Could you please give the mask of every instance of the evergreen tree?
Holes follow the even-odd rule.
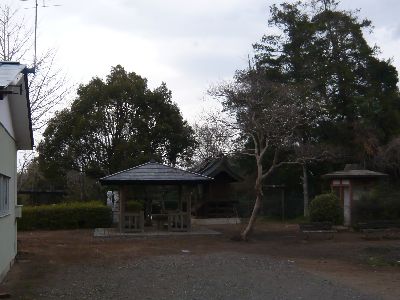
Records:
[[[379,49],[368,45],[364,36],[365,31],[371,30],[371,22],[367,20],[360,20],[356,12],[340,10],[338,0],[316,0],[311,2],[284,3],[278,6],[274,5],[271,8],[270,26],[280,30],[279,34],[263,36],[261,42],[254,45],[256,53],[255,59],[258,66],[266,69],[269,77],[273,80],[312,84],[315,92],[320,99],[325,99],[326,105],[325,114],[321,115],[319,124],[308,139],[313,141],[340,145],[355,159],[364,161],[375,155],[379,145],[386,142],[400,132],[400,100],[397,86],[398,74],[390,60],[380,60],[377,56]]]
[[[176,104],[172,102],[172,95],[164,83],[158,88],[151,90],[147,87],[147,80],[132,72],[128,73],[120,66],[115,66],[105,81],[97,77],[92,79],[87,85],[81,85],[78,90],[78,97],[73,103],[70,109],[65,109],[51,119],[44,133],[44,138],[38,147],[40,168],[48,178],[63,176],[70,170],[77,170],[96,177],[111,173],[143,163],[153,158],[174,165],[178,159],[183,159],[189,156],[195,143],[191,127],[184,121]]]

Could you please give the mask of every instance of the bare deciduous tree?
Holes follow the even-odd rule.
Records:
[[[224,125],[225,122],[221,122],[221,116],[217,112],[213,112],[205,112],[200,116],[199,121],[195,122],[192,126],[197,144],[197,146],[191,163],[199,163],[207,159],[217,157],[222,154],[226,155],[234,152],[235,142],[235,134],[230,127]]]
[[[21,18],[19,22],[16,22],[18,10],[12,8],[8,5],[5,4],[0,6],[0,49],[1,51],[0,56],[2,61],[19,61],[25,56],[29,49],[31,40],[32,30],[28,30],[25,26],[25,19]]]
[[[55,67],[55,62],[56,52],[51,49],[41,55],[37,60],[37,72],[30,77],[29,83],[33,130],[35,131],[39,131],[46,125],[49,118],[54,112],[59,104],[66,99],[72,88],[67,81],[66,74],[62,72],[62,69]]]
[[[58,106],[67,96],[73,87],[67,81],[66,75],[62,72],[61,68],[57,68],[55,63],[56,51],[52,48],[38,55],[36,59],[35,74],[29,74],[29,80],[30,100],[32,124],[35,138],[39,137],[50,116],[52,116]],[[18,10],[7,4],[0,4],[0,61],[15,61],[27,64],[33,61],[33,29],[27,25],[26,19],[20,14]],[[19,172],[18,189],[22,187],[28,176],[23,176],[27,171],[29,166],[36,155],[36,150],[31,151],[21,151],[18,156],[18,168]]]
[[[389,173],[393,176],[398,179],[400,178],[400,136],[399,136],[392,139],[386,146],[380,147],[378,155],[375,156],[374,164],[379,169]]]
[[[240,236],[240,240],[247,240],[249,235],[253,228],[260,208],[263,196],[262,182],[278,168],[286,164],[301,164],[296,160],[283,159],[282,152],[299,144],[299,132],[314,122],[321,113],[320,101],[316,101],[316,95],[311,95],[306,87],[292,84],[279,83],[268,80],[262,70],[249,68],[249,70],[238,72],[233,83],[223,85],[211,91],[212,95],[223,99],[222,103],[226,112],[236,121],[230,125],[251,140],[254,148],[245,150],[245,154],[255,157],[256,169],[255,192],[256,196],[255,203],[248,223]],[[273,157],[266,168],[267,159],[266,154],[273,152]]]
[[[62,72],[61,68],[57,68],[55,62],[56,51],[53,49],[49,49],[38,56],[36,63],[36,73],[30,76],[29,81],[30,96],[33,130],[38,131],[44,127],[50,115],[54,112],[57,107],[65,98],[71,90],[71,86],[67,82],[66,75]],[[25,63],[33,60],[33,40],[32,29],[26,25],[26,20],[19,13],[19,11],[6,4],[0,5],[0,61],[20,61]]]

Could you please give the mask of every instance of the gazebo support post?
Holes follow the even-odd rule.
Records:
[[[182,198],[183,193],[182,192],[182,185],[179,185],[178,198],[178,209],[181,213],[183,211]]]
[[[125,224],[125,212],[127,187],[124,185],[122,186],[121,186],[119,191],[120,203],[120,217],[119,228],[121,233],[124,232]]]
[[[191,199],[193,190],[191,189],[189,193],[188,192],[187,201],[187,231],[190,231],[191,229]]]

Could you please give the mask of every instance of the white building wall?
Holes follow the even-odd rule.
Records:
[[[6,95],[3,100],[0,100],[0,122],[3,126],[14,139],[15,139],[15,134],[13,129],[11,113],[9,102],[9,97]]]
[[[16,156],[17,150],[15,142],[9,133],[10,130],[6,129],[2,119],[0,122],[0,173],[9,177],[10,177],[9,184],[9,214],[0,217],[0,283],[10,268],[17,252],[17,227],[15,215],[15,210],[17,190],[16,185],[16,168],[17,160]]]

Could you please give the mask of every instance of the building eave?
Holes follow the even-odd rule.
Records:
[[[10,131],[13,135],[18,150],[32,150],[34,145],[32,121],[32,116],[29,95],[29,87],[27,74],[29,71],[26,66],[15,62],[0,62],[1,74],[0,87],[4,93],[5,99],[7,99],[11,116],[12,127]]]

